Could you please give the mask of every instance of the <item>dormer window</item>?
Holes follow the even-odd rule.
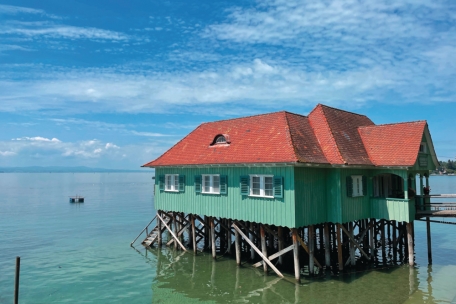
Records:
[[[426,153],[426,147],[425,143],[421,143],[420,145],[419,152],[422,153]]]
[[[214,139],[212,143],[211,142],[211,146],[216,145],[223,145],[230,144],[230,142],[229,135],[225,134],[218,134]]]

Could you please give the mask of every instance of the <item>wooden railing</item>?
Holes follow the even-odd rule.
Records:
[[[154,216],[154,217],[146,226],[138,235],[131,243],[130,246],[134,246],[133,245],[135,242],[141,235],[145,230],[146,234],[146,238],[147,237],[149,233],[148,232],[148,228],[156,218],[156,216]]]

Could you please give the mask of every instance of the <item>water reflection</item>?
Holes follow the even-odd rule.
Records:
[[[434,294],[435,287],[434,278],[436,274],[432,267],[412,268],[408,266],[403,266],[360,272],[355,272],[338,276],[328,275],[324,277],[312,279],[303,279],[301,284],[295,284],[293,276],[289,275],[282,279],[273,274],[267,275],[251,267],[247,264],[237,267],[231,258],[223,257],[213,260],[210,254],[203,253],[197,256],[168,248],[143,250],[142,248],[137,251],[149,260],[154,260],[156,267],[156,276],[152,283],[153,303],[164,302],[168,303],[177,301],[221,303],[233,302],[254,303],[402,303],[422,303],[451,302],[453,297],[447,291]],[[444,267],[439,267],[441,272]]]

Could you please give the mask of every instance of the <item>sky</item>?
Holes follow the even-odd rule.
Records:
[[[427,120],[439,160],[455,159],[456,152],[456,2],[452,0],[301,1],[297,0],[169,1],[44,0],[40,1],[0,0],[0,166],[85,166],[116,169],[137,169],[143,164],[156,158],[203,122],[285,110],[306,116],[318,103],[366,115],[378,124],[420,120]]]

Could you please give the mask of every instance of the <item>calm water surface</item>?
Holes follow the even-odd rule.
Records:
[[[456,225],[432,224],[433,252],[433,266],[428,268],[425,229],[425,223],[415,221],[416,253],[417,267],[403,266],[320,278],[311,280],[304,278],[301,285],[293,284],[293,274],[287,274],[286,279],[280,279],[272,274],[266,276],[260,271],[252,268],[247,264],[238,268],[232,259],[222,256],[214,262],[209,254],[202,253],[196,257],[169,248],[146,250],[140,245],[133,249],[128,245],[154,215],[151,173],[69,174],[44,173],[40,174],[0,174],[0,303],[13,303],[15,256],[21,256],[20,302],[27,303],[228,303],[456,303]],[[433,193],[456,193],[456,177],[432,176],[430,182]],[[87,198],[84,204],[68,204],[68,195],[82,194]]]

